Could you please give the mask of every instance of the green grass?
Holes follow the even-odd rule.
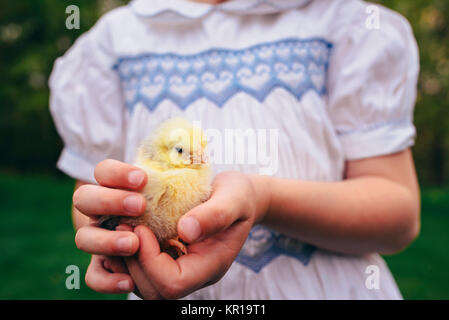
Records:
[[[87,287],[84,281],[84,277],[90,257],[77,249],[74,243],[74,233],[70,218],[71,196],[73,189],[73,181],[66,179],[61,180],[42,177],[28,177],[0,174],[0,212],[1,216],[0,231],[1,250],[0,257],[0,299],[124,299],[125,295],[105,295],[97,293]],[[66,276],[65,270],[68,265],[77,265],[80,269],[81,278],[79,290],[68,290],[65,286]]]
[[[90,256],[77,250],[74,244],[74,233],[70,218],[71,195],[73,188],[73,181],[66,179],[0,174],[0,212],[1,216],[0,231],[1,248],[0,259],[0,299],[122,299],[126,296],[103,295],[90,290],[83,281]],[[385,257],[397,281],[402,293],[406,299],[449,299],[449,256],[447,248],[449,244],[449,189],[424,189],[422,196],[422,230],[419,239],[405,251],[395,256]],[[79,266],[81,273],[81,290],[67,290],[65,286],[66,277],[65,268],[71,264]]]
[[[385,258],[391,270],[397,281],[405,299],[449,299],[449,189],[425,188],[422,193],[421,230],[419,238],[406,250],[398,255],[386,257]]]

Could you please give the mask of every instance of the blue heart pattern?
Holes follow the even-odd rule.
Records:
[[[286,236],[262,226],[256,225],[251,231],[245,243],[236,259],[238,263],[242,264],[256,272],[258,272],[264,267],[277,257],[281,255],[286,255],[295,258],[305,265],[308,264],[316,248],[312,245],[306,244],[300,241]]]
[[[260,44],[240,50],[224,49],[211,49],[195,54],[185,55],[170,53],[149,53],[131,57],[120,57],[114,67],[119,74],[128,108],[132,110],[136,104],[141,102],[151,111],[155,110],[158,105],[167,98],[183,110],[196,100],[200,98],[206,98],[221,108],[233,95],[239,92],[245,92],[262,102],[274,88],[284,88],[299,100],[307,92],[312,90],[321,95],[326,94],[326,80],[329,60],[332,48],[332,44],[321,38],[303,39],[295,39],[289,38],[273,42]]]

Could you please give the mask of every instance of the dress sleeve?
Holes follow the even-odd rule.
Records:
[[[345,153],[346,159],[352,160],[384,155],[395,153],[406,149],[413,145],[416,132],[413,122],[413,113],[416,96],[417,79],[419,71],[419,57],[417,45],[411,28],[407,20],[398,14],[384,8],[380,13],[379,28],[370,28],[362,21],[348,24],[333,50],[329,71],[329,108],[330,117]],[[362,12],[361,17],[367,17]]]
[[[81,36],[64,56],[56,60],[49,82],[50,90],[50,109],[58,132],[64,143],[64,148],[57,164],[58,168],[73,178],[89,182],[95,182],[93,172],[97,163],[106,158],[112,158],[123,161],[124,155],[124,120],[126,107],[121,93],[120,80],[113,69],[114,57],[110,50],[107,23],[100,21],[90,31]]]

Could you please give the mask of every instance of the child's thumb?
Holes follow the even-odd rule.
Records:
[[[215,201],[210,200],[198,206],[188,212],[182,217],[178,223],[178,233],[181,239],[189,243],[195,242],[206,238],[225,230],[233,224],[239,217],[232,212],[231,206],[227,208],[221,208],[214,203]]]

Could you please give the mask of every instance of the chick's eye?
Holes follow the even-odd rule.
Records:
[[[183,149],[180,147],[176,147],[175,150],[180,154],[184,153],[183,152]]]

